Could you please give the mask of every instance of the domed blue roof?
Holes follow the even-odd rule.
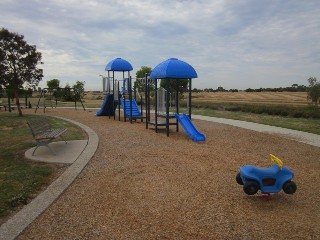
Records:
[[[150,75],[150,78],[153,79],[172,78],[175,79],[196,78],[197,78],[197,74],[194,68],[189,64],[176,58],[171,58],[157,65],[153,70]]]
[[[133,70],[132,65],[127,61],[121,58],[116,58],[108,63],[105,68],[105,71],[129,71]]]

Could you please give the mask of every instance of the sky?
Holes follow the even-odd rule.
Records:
[[[28,44],[35,45],[42,54],[44,77],[39,86],[45,88],[47,80],[59,79],[62,87],[67,83],[73,85],[77,81],[85,81],[85,90],[102,90],[102,76],[106,76],[105,67],[111,60],[120,57],[130,62],[133,66],[132,77],[143,66],[154,68],[160,63],[170,58],[177,58],[191,64],[198,74],[198,78],[193,80],[193,87],[202,89],[223,87],[225,89],[270,88],[291,86],[293,84],[308,85],[307,78],[312,77],[320,78],[320,0],[314,0],[202,0],[52,0],[0,0],[0,26],[23,35]],[[116,74],[117,79],[123,78]]]

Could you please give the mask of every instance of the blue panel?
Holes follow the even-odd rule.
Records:
[[[114,111],[115,113],[116,105],[115,107],[114,105],[114,99],[113,95],[106,95],[103,103],[100,110],[97,113],[96,111],[96,116],[114,116]],[[115,108],[114,110],[114,106]]]
[[[175,115],[177,119],[178,119],[180,124],[182,125],[184,129],[191,138],[196,142],[204,141],[206,140],[206,136],[198,131],[197,129],[189,118],[186,114],[180,115],[176,113]]]
[[[279,165],[275,164],[274,165],[268,168],[262,168],[256,167],[252,165],[245,165],[247,166],[241,169],[244,174],[248,176],[252,175],[259,176],[268,177],[276,175],[280,170]]]
[[[189,64],[176,58],[171,58],[161,63],[154,68],[150,75],[150,78],[153,79],[172,78],[176,79],[197,78],[197,74],[194,68]]]
[[[127,61],[121,58],[116,58],[108,63],[105,68],[105,71],[129,71],[133,70],[132,65]]]
[[[125,101],[120,98],[120,103],[123,109],[125,109],[125,111],[124,113],[126,117],[130,117],[130,101],[129,99],[125,100]],[[141,117],[142,115],[142,114],[138,106],[136,101],[134,100],[136,99],[132,99],[132,106],[131,104],[132,108],[132,117]]]

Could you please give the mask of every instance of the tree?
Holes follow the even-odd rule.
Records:
[[[317,106],[320,99],[320,84],[315,77],[311,77],[308,79],[309,85],[308,98],[311,99],[312,102],[316,104]]]
[[[317,78],[315,77],[311,77],[307,80],[309,84],[309,87],[312,87],[316,85],[317,83]]]
[[[65,86],[64,90],[63,88],[62,94],[65,102],[66,101],[72,101],[74,100],[72,95],[71,92],[71,88],[69,84],[67,83]]]
[[[0,85],[3,85],[4,87],[13,91],[20,117],[22,113],[19,100],[19,89],[23,88],[23,85],[26,84],[30,87],[31,86],[37,86],[41,80],[43,76],[43,70],[37,67],[38,64],[42,64],[41,59],[42,58],[41,53],[36,51],[36,46],[29,45],[24,39],[24,36],[17,33],[13,33],[4,28],[0,29]]]
[[[0,97],[1,99],[4,95],[3,92],[3,88],[0,83]]]
[[[230,89],[229,92],[239,92],[238,89]]]
[[[25,90],[25,95],[28,97],[32,97],[33,93],[33,89],[31,88],[29,88]]]
[[[53,80],[48,80],[47,83],[47,87],[49,88],[49,92],[52,93],[53,91],[53,96],[57,99],[59,97],[60,91],[59,87],[60,85],[60,81],[57,79],[51,79]]]
[[[198,93],[202,91],[201,89],[193,88],[192,91],[194,93]]]
[[[187,90],[189,80],[187,79],[169,79],[169,92],[174,92],[178,91],[180,94],[184,92],[187,92],[188,88]],[[160,87],[161,87],[165,88],[166,83],[165,79],[162,79],[160,83]]]
[[[226,92],[226,90],[221,86],[219,86],[216,91],[219,92]]]
[[[47,87],[52,90],[52,89],[59,88],[60,84],[60,80],[56,79],[51,79],[53,80],[48,80],[47,83]]]
[[[76,84],[73,85],[75,95],[77,99],[75,100],[81,100],[79,99],[84,97],[85,88],[84,90],[85,81],[77,81]]]
[[[244,91],[246,92],[254,92],[256,90],[249,88]]]
[[[146,66],[142,66],[136,73],[136,80],[135,85],[139,92],[143,92],[145,91],[145,87],[142,80],[141,79],[141,78],[145,78],[146,73],[147,74],[149,75],[151,73],[152,69],[151,67]]]

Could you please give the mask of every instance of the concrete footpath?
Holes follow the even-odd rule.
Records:
[[[192,115],[192,119],[195,119],[207,121],[220,123],[234,126],[246,129],[264,133],[267,133],[279,135],[282,137],[300,142],[308,144],[313,146],[320,147],[320,135],[294,130],[266,125],[255,123],[236,120],[220,118],[204,116],[196,115]]]
[[[31,148],[25,152],[25,157],[30,160],[43,162],[54,163],[71,164],[75,162],[86,147],[88,143],[88,140],[74,140],[70,141],[66,141],[68,142],[66,144],[65,141],[55,142],[50,143],[50,149],[48,147],[44,146],[38,147],[35,152],[33,156],[32,154],[36,147]],[[55,154],[53,154],[50,150],[51,148]]]

